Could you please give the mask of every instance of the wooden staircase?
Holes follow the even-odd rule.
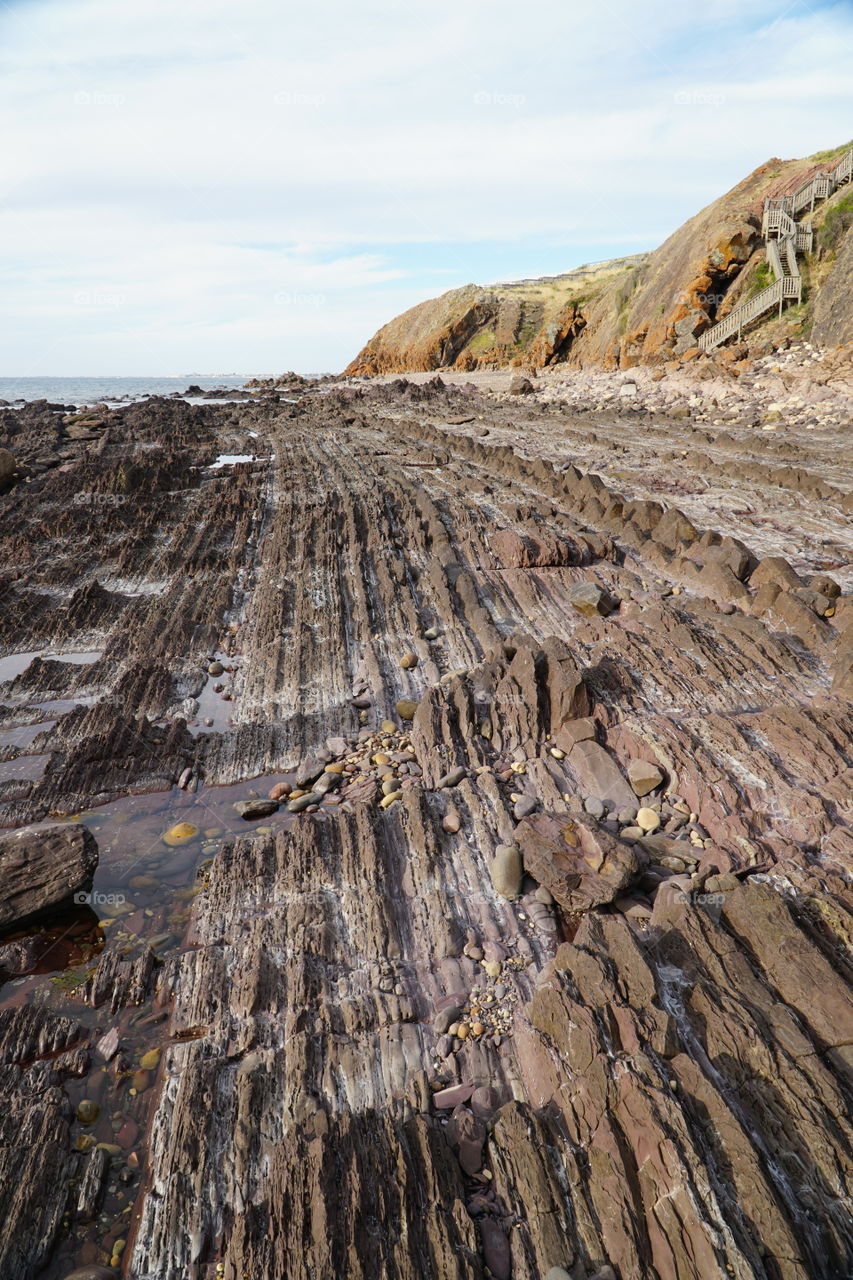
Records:
[[[778,306],[780,316],[786,301],[802,301],[802,279],[797,262],[797,252],[812,250],[813,230],[810,222],[799,223],[795,216],[807,207],[811,213],[818,201],[826,198],[853,178],[853,147],[828,171],[817,173],[791,195],[764,200],[762,235],[766,243],[767,260],[775,277],[774,283],[739,305],[699,337],[698,346],[704,353],[713,350],[734,335],[740,338],[742,331],[756,319]]]

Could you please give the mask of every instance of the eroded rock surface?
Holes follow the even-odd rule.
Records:
[[[161,960],[138,911],[134,947],[109,928],[65,1019],[31,1005],[0,1007],[0,1069],[6,1105],[0,1142],[0,1275],[65,1280],[69,1233],[86,1243],[74,1266],[110,1269],[134,1280],[496,1277],[643,1280],[840,1280],[852,1273],[850,1085],[853,1031],[850,1003],[853,618],[845,582],[804,543],[793,565],[780,527],[803,492],[791,478],[764,504],[761,545],[679,502],[699,464],[686,459],[666,492],[624,491],[572,456],[597,446],[563,407],[409,383],[199,409],[162,401],[107,412],[78,439],[48,405],[2,418],[10,446],[35,477],[4,496],[3,651],[52,651],[0,685],[0,729],[46,723],[26,749],[4,747],[0,815],[9,828],[133,792],[259,779],[257,813],[285,823],[258,835],[231,805],[235,826],[200,867],[181,944]],[[72,1146],[73,1116],[92,1071],[104,1078],[116,1142]],[[159,1043],[133,1062],[122,1049],[139,1004]],[[130,1168],[128,1212],[104,1220],[104,1188]],[[586,614],[571,605],[579,583],[592,584],[609,606]],[[720,513],[736,502],[740,479],[719,465]],[[841,530],[840,508],[831,497],[809,528]],[[13,774],[36,750],[50,758],[40,778]],[[254,461],[215,469],[218,456],[244,453],[249,430]],[[98,650],[87,666],[62,660],[62,650]],[[145,1155],[136,1173],[126,1154],[139,1132]],[[675,447],[679,418],[659,427]]]
[[[91,885],[98,858],[96,840],[83,826],[52,824],[36,828],[26,828],[0,836],[0,929],[62,903],[76,893],[84,893]]]

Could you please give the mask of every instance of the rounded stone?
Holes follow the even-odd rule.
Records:
[[[214,676],[221,676],[224,672],[224,666],[218,661],[213,661],[208,666],[207,670],[209,675]]]
[[[259,797],[251,800],[236,802],[233,807],[242,818],[247,821],[255,821],[269,816],[278,810],[278,802],[272,799]]]
[[[603,817],[606,811],[606,807],[604,803],[600,798],[593,796],[589,796],[584,801],[584,809],[586,813],[595,818],[599,819]]]
[[[418,655],[412,652],[407,652],[402,658],[400,662],[401,668],[408,670],[417,667],[419,660]]]
[[[656,830],[660,825],[661,820],[660,815],[650,808],[644,807],[639,809],[636,818],[636,824],[642,831],[648,833]]]
[[[197,838],[199,834],[199,828],[192,823],[180,822],[168,829],[161,837],[163,843],[171,847],[178,847],[188,844]]]
[[[490,874],[495,891],[500,895],[508,899],[518,898],[523,875],[523,868],[521,855],[517,845],[498,845],[495,850],[495,854],[490,866]]]
[[[100,1107],[98,1103],[89,1099],[83,1099],[78,1105],[76,1112],[76,1118],[82,1124],[89,1125],[95,1123],[100,1114]]]
[[[401,720],[405,721],[409,721],[413,720],[417,709],[417,703],[410,699],[401,699],[396,702],[395,707],[397,713]]]

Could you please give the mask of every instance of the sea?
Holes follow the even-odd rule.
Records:
[[[187,391],[190,386],[200,387],[204,391],[223,389],[240,390],[250,378],[270,375],[236,373],[217,375],[186,374],[160,377],[0,377],[0,400],[13,404],[18,401],[29,401],[45,399],[52,403],[77,406],[101,403],[118,403],[141,399],[153,395],[167,396]]]

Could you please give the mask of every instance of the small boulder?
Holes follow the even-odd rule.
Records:
[[[566,910],[583,911],[611,902],[627,889],[639,868],[639,860],[632,847],[610,834],[585,815],[576,815],[570,818],[542,813],[524,819],[515,830],[526,871],[549,890],[555,900]]]
[[[81,824],[55,824],[39,828],[25,828],[0,836],[0,927],[4,927],[47,908],[57,905],[79,891],[89,889],[98,861],[97,843],[91,833]]]
[[[445,1088],[436,1092],[432,1098],[434,1107],[438,1110],[452,1110],[469,1100],[475,1092],[475,1085],[470,1083],[464,1083]]]
[[[587,580],[573,585],[568,592],[568,599],[573,608],[582,615],[588,617],[605,616],[612,611],[612,602],[606,592],[596,584]]]
[[[524,376],[518,375],[512,378],[509,388],[509,393],[516,395],[528,395],[534,392],[535,388],[530,379]]]
[[[18,464],[13,454],[5,448],[0,448],[0,492],[3,492],[14,484],[18,471]]]
[[[417,709],[417,703],[410,699],[401,699],[396,702],[395,707],[398,716],[404,721],[409,721],[413,720]]]
[[[643,760],[634,760],[628,765],[628,777],[633,790],[638,797],[643,797],[662,784],[663,778],[661,770],[653,763]]]

